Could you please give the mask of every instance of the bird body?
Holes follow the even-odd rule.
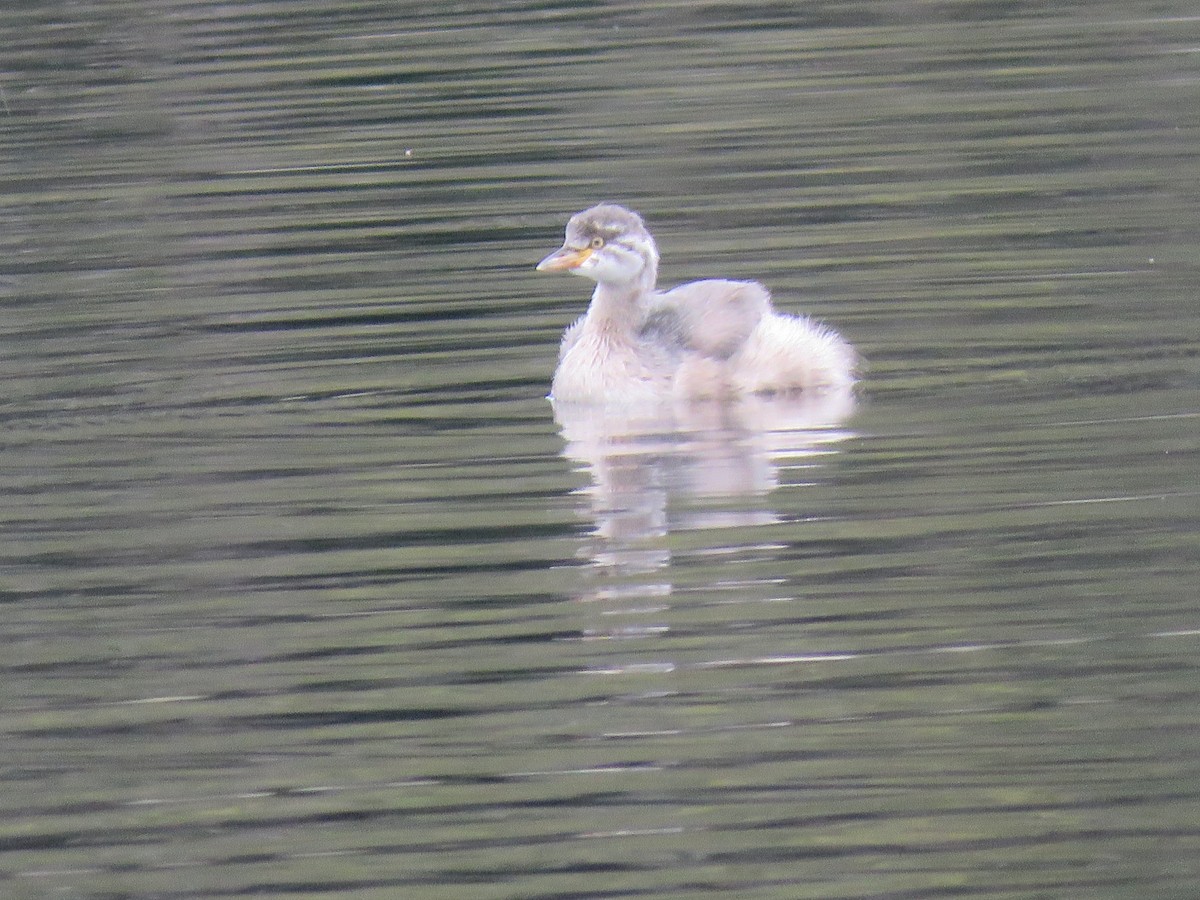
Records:
[[[766,288],[757,282],[702,280],[659,292],[656,287],[659,256],[655,242],[638,215],[616,204],[600,204],[573,216],[567,224],[565,245],[538,263],[539,271],[567,271],[597,282],[588,311],[564,333],[550,395],[557,401],[613,404],[721,398],[849,387],[854,381],[857,358],[851,346],[835,332],[809,319],[776,312]]]

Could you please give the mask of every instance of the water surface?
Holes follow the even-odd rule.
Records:
[[[2,439],[0,881],[11,898],[389,897],[1106,898],[1190,896],[1200,891],[1200,778],[1196,262],[1200,225],[1200,21],[1186,4],[641,4],[467,3],[420,13],[372,2],[217,5],[181,2],[16,4],[0,14],[6,57],[0,68]],[[561,331],[585,306],[586,283],[533,272],[571,213],[604,198],[639,208],[658,235],[665,283],[710,276],[763,279],[779,306],[838,326],[870,362],[858,395],[695,411],[677,429],[565,418],[544,399]]]

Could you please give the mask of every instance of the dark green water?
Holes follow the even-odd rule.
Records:
[[[1200,18],[1189,3],[462,4],[114,2],[10,3],[0,13],[0,426],[0,897],[129,900],[237,897],[437,898],[1179,898],[1200,896],[1200,365]],[[858,400],[695,411],[684,432],[630,434],[621,422],[556,419],[545,397],[561,331],[585,307],[587,284],[533,272],[571,213],[604,198],[639,208],[657,234],[665,283],[708,276],[764,279],[780,306],[834,323],[871,363]]]

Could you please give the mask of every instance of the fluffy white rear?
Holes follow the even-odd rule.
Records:
[[[857,356],[848,343],[832,330],[807,318],[772,312],[761,320],[737,355],[731,361],[733,389],[737,393],[766,393],[843,388],[854,384]]]

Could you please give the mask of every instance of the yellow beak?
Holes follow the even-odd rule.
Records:
[[[590,257],[593,251],[590,247],[580,248],[575,248],[564,246],[541,260],[536,267],[537,271],[552,272],[570,271],[577,268]]]

